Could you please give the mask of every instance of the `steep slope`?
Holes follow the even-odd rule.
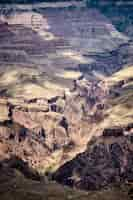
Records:
[[[24,174],[23,174],[21,169],[22,167],[20,169],[18,168],[19,164],[17,163],[19,163],[25,167],[25,163],[23,163],[20,159],[19,162],[16,160],[17,165],[16,166],[14,166],[9,163],[13,163],[11,159],[5,162],[1,163],[0,170],[0,196],[1,200],[10,200],[17,199],[24,200],[22,199],[29,200],[52,200],[50,199],[57,200],[68,200],[70,199],[75,200],[79,199],[84,200],[92,199],[90,200],[104,200],[102,199],[111,200],[116,199],[130,200],[132,197],[132,186],[128,185],[124,185],[115,187],[111,187],[110,189],[106,189],[98,192],[88,192],[79,191],[74,189],[74,190],[64,186],[62,186],[54,182],[50,182],[50,183],[45,181],[41,177],[41,180],[35,179],[32,177],[28,177]]]
[[[43,6],[40,8],[36,7],[33,12],[30,10],[24,11],[18,6],[15,11],[1,16],[0,33],[0,96],[1,96],[0,107],[1,114],[0,118],[1,158],[8,157],[14,154],[26,161],[40,172],[55,170],[65,162],[84,150],[88,141],[93,135],[97,121],[101,120],[101,110],[96,108],[101,106],[107,94],[99,83],[96,74],[103,74],[109,75],[121,68],[124,63],[132,62],[132,55],[127,50],[130,42],[130,38],[118,32],[108,19],[95,9],[88,10],[84,5],[70,8],[65,3],[61,9],[60,4],[56,4],[57,8],[53,8],[53,4],[49,4],[50,7]]]
[[[119,71],[103,81],[108,91],[108,95],[104,103],[104,108],[101,114],[102,116],[100,122],[95,125],[95,131],[94,138],[88,144],[88,146],[85,152],[78,155],[76,158],[62,166],[54,175],[54,178],[61,183],[77,187],[77,188],[89,190],[94,189],[99,189],[114,183],[133,182],[132,178],[133,174],[132,170],[133,166],[132,160],[133,148],[132,144],[133,124],[133,111],[132,107],[133,97],[132,91],[133,77],[133,67],[131,66],[126,68]],[[97,131],[97,136],[100,135],[102,136],[96,137],[96,133]],[[100,133],[102,129],[104,131]]]
[[[132,160],[132,131],[133,127],[132,114],[132,96],[133,68],[131,65],[133,62],[132,44],[131,37],[119,32],[105,16],[99,10],[90,8],[89,10],[82,4],[68,4],[63,2],[63,4],[40,4],[36,7],[29,5],[25,7],[17,5],[13,13],[8,4],[9,13],[1,16],[0,29],[0,144],[0,160],[9,159],[14,155],[27,162],[28,166],[37,170],[41,175],[45,173],[50,176],[53,172],[53,179],[61,183],[80,189],[93,190],[107,188],[95,193],[83,193],[60,186],[56,183],[43,183],[39,180],[34,181],[23,175],[23,171],[15,167],[7,166],[7,171],[13,168],[14,178],[10,177],[10,172],[7,185],[1,181],[1,185],[5,184],[6,190],[2,188],[2,199],[14,198],[41,199],[77,199],[80,197],[82,199],[113,199],[115,198],[127,200],[129,198],[128,192],[128,188],[132,181],[133,174],[132,169],[133,165]],[[15,183],[15,188],[11,188]],[[129,194],[133,194],[131,189]],[[115,184],[119,187],[117,187],[111,184]],[[5,170],[5,175],[8,174]]]

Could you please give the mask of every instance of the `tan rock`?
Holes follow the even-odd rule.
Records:
[[[9,108],[7,104],[7,100],[3,99],[0,99],[0,122],[3,122],[9,120]]]

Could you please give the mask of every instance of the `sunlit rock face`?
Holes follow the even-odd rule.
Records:
[[[83,5],[77,7],[78,3],[73,7],[63,2],[63,4],[56,4],[56,9],[54,5],[38,4],[36,8],[26,7],[22,11],[22,5],[16,5],[15,10],[8,15],[1,15],[0,32],[0,98],[1,96],[0,110],[2,114],[0,117],[0,133],[2,140],[1,145],[6,144],[1,154],[7,157],[14,153],[29,163],[29,165],[43,172],[50,169],[55,170],[66,161],[73,158],[78,152],[82,152],[85,148],[87,143],[95,132],[95,126],[103,117],[102,112],[104,105],[104,101],[107,95],[107,91],[104,83],[99,84],[99,80],[103,77],[111,74],[121,68],[125,64],[132,60],[132,52],[127,60],[130,38],[116,30],[109,20],[96,9],[88,9]],[[4,132],[6,137],[2,137]],[[101,133],[100,129],[97,134]]]
[[[86,77],[94,71],[106,74],[110,74],[120,68],[123,64],[127,63],[127,58],[126,60],[129,38],[118,32],[108,19],[96,10],[89,10],[84,7],[80,8],[71,8],[66,9],[60,8],[53,9],[51,4],[51,8],[44,8],[36,9],[36,12],[28,11],[23,13],[20,7],[18,13],[17,10],[7,17],[2,15],[1,18],[2,22],[1,29],[1,57],[0,55],[1,69],[7,67],[8,73],[2,74],[2,92],[4,87],[6,87],[11,78],[10,85],[6,93],[6,95],[10,93],[16,97],[22,96],[26,98],[32,98],[39,96],[44,97],[44,90],[48,93],[55,95],[60,95],[63,91],[67,91],[73,87],[73,80],[80,78],[83,74]],[[31,91],[37,91],[35,95],[29,93]],[[123,51],[119,50],[122,45],[123,47]],[[17,80],[17,86],[13,85]],[[25,82],[26,82],[22,86],[21,82]],[[45,95],[49,98],[50,95]],[[9,81],[7,80],[10,75]],[[22,67],[24,70],[20,70]]]
[[[124,183],[131,184],[133,177],[133,173],[132,169],[133,165],[132,160],[132,136],[133,132],[132,113],[133,113],[132,106],[133,96],[132,92],[133,86],[133,72],[132,74],[133,67],[131,66],[118,71],[111,76],[104,79],[104,84],[103,81],[98,83],[105,89],[103,90],[107,90],[106,96],[102,96],[103,102],[102,101],[98,104],[95,104],[96,108],[95,113],[93,109],[93,111],[91,119],[93,124],[95,121],[95,125],[91,131],[92,137],[84,153],[78,154],[75,158],[61,166],[54,174],[53,177],[55,179],[60,183],[81,189],[92,190],[100,189],[104,187],[107,187],[115,183],[119,184]],[[95,97],[97,103],[99,98],[99,88],[97,87],[90,102],[92,107]],[[103,89],[100,93],[102,94]],[[103,130],[101,133],[101,129]],[[89,109],[90,112],[90,106]]]
[[[66,10],[56,8],[53,13],[53,8],[38,9],[39,13],[37,12],[30,12],[14,13],[7,19],[2,16],[2,20],[10,24],[10,28],[14,34],[12,40],[8,39],[9,43],[9,48],[13,48],[13,41],[18,40],[15,46],[18,50],[24,50],[17,53],[18,59],[15,56],[15,52],[12,52],[12,58],[14,54],[14,62],[19,60],[19,54],[23,56],[23,60],[26,59],[26,62],[38,65],[45,70],[47,64],[49,66],[49,70],[51,69],[54,75],[54,69],[58,70],[64,69],[67,64],[66,70],[73,68],[79,71],[78,66],[79,64],[84,65],[84,68],[91,66],[94,70],[100,67],[102,71],[102,65],[106,63],[115,66],[116,65],[120,65],[122,61],[113,56],[112,52],[116,50],[119,55],[119,46],[124,45],[128,43],[128,38],[117,31],[113,25],[102,15],[98,11],[94,10],[89,10],[84,7],[80,9],[73,8],[71,11],[69,8]],[[101,55],[101,66],[99,66],[99,59],[97,62],[97,54]],[[8,45],[6,42],[6,47],[3,46],[9,58]],[[113,57],[111,64],[107,62]],[[110,70],[104,69],[105,73]],[[26,44],[22,43],[26,39]],[[55,23],[57,19],[59,23]],[[42,50],[45,48],[45,52]]]

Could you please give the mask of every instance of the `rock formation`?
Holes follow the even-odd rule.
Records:
[[[0,129],[1,141],[10,150],[4,150],[2,155],[7,157],[14,154],[29,162],[29,165],[39,170],[44,171],[50,168],[57,168],[67,160],[71,159],[79,152],[83,151],[88,141],[93,135],[90,130],[93,132],[94,124],[102,119],[102,110],[104,106],[104,100],[106,93],[99,83],[99,73],[110,74],[121,68],[126,51],[121,55],[121,46],[128,46],[129,38],[118,32],[108,19],[101,14],[96,9],[89,10],[82,4],[81,8],[65,9],[67,5],[65,1],[64,8],[54,8],[54,13],[51,3],[51,8],[38,8],[37,6],[35,11],[24,11],[20,9],[23,7],[18,7],[19,12],[15,11],[8,15],[1,15],[1,35],[0,40],[1,44],[0,71],[0,91],[1,101],[0,105],[1,113],[0,120],[1,124]],[[66,153],[70,144],[73,144],[73,150]],[[119,52],[121,56],[117,60]]]
[[[96,139],[92,142],[88,144],[87,150],[83,153],[80,154],[75,158],[67,163],[59,169],[54,175],[54,179],[61,183],[81,189],[92,190],[100,189],[116,182],[120,184],[124,182],[132,182],[133,177],[132,166],[133,168],[132,157],[132,136],[130,131],[128,136],[124,136],[124,130],[122,136],[122,131],[118,129],[112,129],[104,131],[103,136]]]
[[[131,36],[118,31],[111,21],[98,10],[94,8],[86,8],[84,2],[76,2],[73,6],[73,2],[67,2],[52,4],[39,4],[35,7],[30,5],[15,5],[15,11],[9,9],[8,15],[2,14],[0,24],[0,136],[0,160],[10,161],[10,158],[16,158],[11,162],[6,162],[7,170],[11,168],[18,170],[27,178],[27,172],[33,180],[34,173],[30,174],[29,170],[32,168],[37,171],[35,178],[45,173],[49,175],[53,174],[53,178],[59,182],[80,189],[90,190],[99,189],[109,186],[112,184],[126,185],[132,183],[132,131],[133,133],[132,118],[133,115],[132,108],[133,63],[132,44]],[[23,167],[21,169],[16,167],[15,163]]]

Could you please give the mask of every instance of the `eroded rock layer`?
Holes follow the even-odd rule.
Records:
[[[39,173],[52,172],[59,168],[59,175],[56,175],[56,179],[61,182],[65,183],[70,181],[73,186],[84,189],[93,189],[89,187],[92,184],[94,190],[110,183],[114,174],[119,179],[123,170],[124,176],[127,176],[127,166],[130,146],[124,151],[123,141],[126,146],[131,142],[128,136],[121,135],[121,130],[125,129],[132,121],[132,82],[132,75],[133,69],[131,64],[133,60],[132,52],[131,37],[119,32],[109,20],[96,9],[87,9],[84,4],[77,8],[76,6],[70,8],[63,4],[60,8],[56,7],[37,7],[31,11],[30,9],[23,11],[21,7],[16,7],[15,13],[9,10],[8,15],[2,15],[0,25],[0,159],[10,158],[13,154],[28,162],[30,167],[36,168]],[[86,163],[83,175],[81,169],[77,179],[73,173],[75,169],[75,162],[80,162],[80,155],[70,163],[68,172],[65,176],[62,176],[66,169],[62,172],[59,167],[69,160],[73,159],[77,153],[85,151],[87,143],[91,140],[93,136],[101,138],[108,133],[113,139],[112,145],[117,144],[123,164],[119,163],[120,167],[116,167],[115,164],[110,164],[114,158],[111,157],[113,153],[103,139],[103,144],[99,143],[98,150],[99,154],[93,157],[95,153],[95,144],[92,153],[88,150],[82,154]],[[98,167],[106,159],[105,168],[108,166],[107,176],[101,173],[102,168],[98,168],[98,172],[93,172],[91,177],[87,179],[87,171],[94,167],[94,163],[98,162]],[[122,76],[126,72],[114,73],[122,68],[126,71],[127,76]],[[119,133],[117,138],[114,137],[114,132]],[[87,159],[91,159],[92,163],[88,165]],[[108,130],[109,127],[113,129],[113,131]],[[130,64],[131,68],[126,66]],[[126,134],[130,134],[129,130]]]

